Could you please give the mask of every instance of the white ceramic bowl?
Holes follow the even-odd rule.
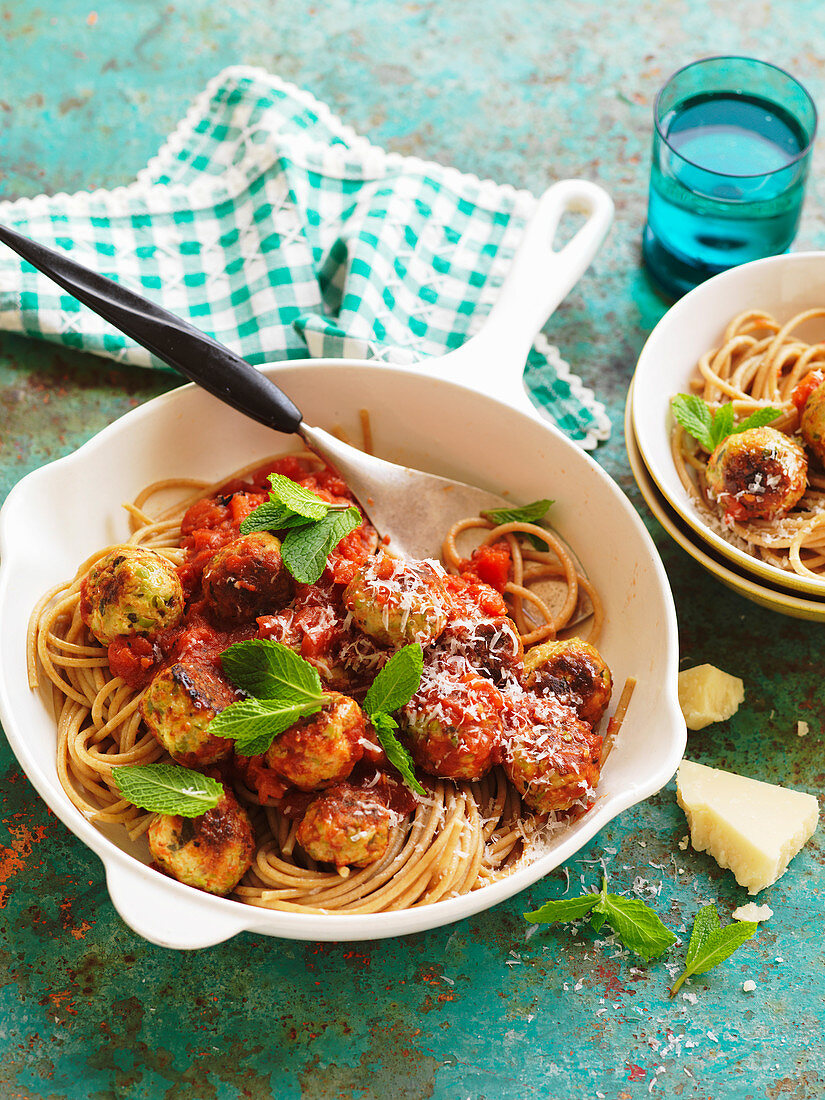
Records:
[[[766,310],[783,323],[801,311],[825,305],[825,251],[776,256],[746,264],[713,277],[690,292],[668,311],[650,335],[642,351],[634,374],[631,413],[636,440],[645,464],[658,489],[681,518],[709,546],[768,587],[777,584],[820,598],[825,597],[825,580],[803,577],[760,561],[725,540],[705,523],[680,481],[671,456],[670,438],[673,421],[669,405],[674,394],[689,391],[688,384],[702,353],[720,344],[725,326],[735,315],[750,309]],[[799,331],[808,341],[825,340],[825,320],[811,323]]]
[[[14,752],[37,790],[66,825],[102,859],[113,903],[129,925],[149,940],[166,946],[194,948],[216,943],[244,930],[304,940],[356,940],[393,936],[439,926],[476,913],[524,889],[571,856],[617,814],[660,789],[674,773],[685,747],[685,727],[677,702],[678,647],[675,614],[667,579],[651,539],[627,499],[599,466],[548,424],[457,385],[412,372],[328,360],[266,369],[304,411],[308,422],[330,429],[340,425],[357,438],[357,409],[369,401],[378,455],[473,483],[524,501],[544,496],[555,498],[552,521],[577,550],[587,572],[604,597],[608,621],[600,646],[619,685],[629,674],[639,678],[623,731],[605,768],[595,806],[534,863],[482,891],[414,909],[375,915],[307,915],[273,912],[205,894],[160,875],[137,860],[123,834],[96,828],[74,808],[59,785],[55,765],[55,727],[46,699],[26,687],[24,634],[32,606],[47,588],[73,575],[78,564],[98,547],[126,535],[127,525],[120,505],[153,479],[181,475],[216,479],[253,460],[289,446],[290,441],[246,419],[193,386],[184,387],[130,412],[72,455],[32,473],[13,489],[0,516],[0,715]]]

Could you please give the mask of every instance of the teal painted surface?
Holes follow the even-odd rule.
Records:
[[[778,884],[762,895],[776,915],[729,963],[686,987],[695,998],[666,998],[670,976],[664,963],[647,966],[588,930],[541,929],[529,939],[521,911],[565,892],[566,874],[558,871],[520,897],[475,918],[431,933],[376,944],[304,945],[248,936],[194,955],[175,955],[137,939],[120,921],[107,898],[99,864],[39,803],[4,743],[0,750],[0,1097],[197,1100],[278,1097],[641,1098],[649,1095],[812,1100],[825,1094],[822,841],[819,834]],[[690,754],[698,759],[822,793],[825,786],[821,668],[825,627],[777,617],[720,588],[660,532],[639,501],[624,455],[621,426],[624,395],[640,346],[665,308],[640,272],[638,241],[644,217],[652,97],[668,73],[692,57],[727,51],[764,56],[792,70],[825,106],[820,44],[825,38],[825,11],[816,0],[788,0],[725,11],[708,2],[643,3],[455,2],[196,0],[174,4],[109,0],[95,8],[91,0],[0,3],[0,197],[128,183],[214,72],[235,61],[258,64],[309,88],[358,129],[389,147],[537,189],[558,176],[581,174],[605,183],[617,202],[617,224],[594,266],[551,321],[547,332],[610,409],[615,435],[597,454],[639,507],[659,545],[675,591],[685,663],[714,662],[746,680],[746,703],[733,720],[691,736]],[[0,339],[0,493],[30,469],[66,453],[128,408],[169,387],[170,380],[4,335]],[[746,896],[710,859],[678,849],[686,829],[671,788],[623,815],[567,866],[572,885],[595,882],[603,860],[615,890],[644,878],[664,919],[677,933],[711,899],[726,917]],[[825,247],[819,148],[798,246]],[[810,723],[808,738],[796,737],[797,719]]]

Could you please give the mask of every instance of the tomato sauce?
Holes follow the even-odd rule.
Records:
[[[464,613],[468,604],[478,609],[483,615],[495,618],[508,615],[508,609],[505,601],[500,592],[471,571],[460,576],[448,575],[444,578],[444,583],[451,601],[453,615],[460,616]]]
[[[473,553],[470,559],[462,561],[459,566],[460,573],[469,579],[476,579],[503,593],[509,578],[511,566],[511,555],[509,547],[506,541],[500,540],[492,544],[479,546]]]
[[[139,691],[148,684],[153,674],[156,657],[155,645],[142,635],[120,635],[108,646],[108,663],[113,674],[123,679],[125,683]]]
[[[791,399],[794,405],[801,414],[810,396],[825,380],[825,371],[819,370],[812,370],[803,378],[793,391]]]

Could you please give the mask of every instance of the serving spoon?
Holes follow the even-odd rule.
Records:
[[[360,451],[322,429],[306,424],[299,409],[279,387],[239,356],[187,322],[131,290],[10,229],[0,225],[0,240],[89,308],[192,381],[247,416],[282,433],[297,434],[311,451],[338,470],[378,532],[387,537],[396,553],[415,558],[438,557],[445,531],[459,518],[514,504],[500,496],[467,484],[391,463]],[[490,394],[496,389],[490,366],[490,347],[501,349],[502,358],[512,358],[514,341],[523,347],[523,363],[537,331],[585,271],[605,237],[612,218],[613,204],[604,190],[585,180],[564,180],[551,187],[540,198],[499,295],[480,332],[457,350],[436,360],[439,378],[447,378],[475,355],[483,342],[486,354],[478,356],[479,371],[473,387]],[[586,220],[560,250],[552,247],[564,213],[586,214]],[[522,388],[509,402],[534,416],[540,416]],[[514,332],[511,314],[515,305],[524,325]]]

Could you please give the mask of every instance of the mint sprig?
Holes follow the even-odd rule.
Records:
[[[266,753],[273,740],[300,719],[319,712],[328,699],[316,669],[286,645],[269,639],[255,639],[230,645],[221,655],[223,670],[233,685],[246,693],[250,698],[233,703],[218,713],[208,727],[210,734],[235,741],[235,750],[241,755],[250,756]]]
[[[231,704],[216,715],[207,728],[211,734],[235,741],[235,751],[244,757],[266,753],[274,739],[300,719],[319,712],[329,698],[314,667],[287,646],[270,639],[254,639],[230,645],[221,655],[223,670],[234,686],[245,692],[249,698]],[[415,777],[413,762],[407,750],[396,738],[397,724],[391,713],[407,703],[418,689],[423,665],[423,649],[414,642],[395,653],[377,675],[364,700],[363,709],[373,723],[378,739],[390,762],[399,770],[405,783],[421,795],[427,792]]]
[[[577,919],[590,913],[590,923],[597,932],[605,922],[609,923],[616,934],[625,946],[649,961],[659,956],[675,942],[676,937],[662,922],[654,910],[641,901],[606,892],[606,878],[602,878],[602,891],[575,898],[547,902],[538,910],[524,914],[525,919],[532,923],[548,923]]]
[[[364,698],[363,709],[371,717],[380,712],[392,713],[408,703],[419,687],[423,665],[423,649],[419,643],[412,643],[403,647],[391,657],[377,675]]]
[[[704,973],[714,968],[731,956],[734,952],[756,933],[758,926],[757,922],[737,921],[722,927],[715,905],[711,904],[700,909],[696,916],[685,960],[685,968],[670,990],[670,996],[673,997],[687,978],[694,975]]]
[[[317,699],[300,702],[279,700],[271,698],[262,699],[252,698],[232,704],[219,713],[210,723],[208,729],[211,734],[234,741],[236,752],[244,756],[252,756],[265,753],[274,739],[304,717],[310,716],[320,711],[325,703],[325,696],[321,693]]]
[[[269,499],[252,511],[239,526],[242,535],[264,530],[287,531],[282,541],[281,554],[285,567],[298,582],[308,584],[315,583],[323,572],[330,552],[343,538],[361,523],[361,515],[356,507],[333,504],[322,500],[312,492],[283,475],[271,474],[269,478],[271,489]]]
[[[268,479],[271,485],[270,500],[277,502],[292,512],[310,520],[320,520],[326,515],[330,504],[321,500],[317,495],[286,476],[277,474],[271,474]]]
[[[163,814],[196,817],[217,806],[223,794],[223,788],[220,782],[213,778],[176,764],[164,763],[154,763],[146,765],[123,765],[112,768],[112,777],[114,784],[123,796],[134,805],[146,810]]]
[[[538,524],[555,501],[548,499],[540,499],[519,507],[494,509],[482,511],[481,515],[495,524],[500,525],[508,523],[527,523]],[[547,551],[547,543],[541,540],[538,536],[531,534],[528,537],[535,549],[542,551]]]
[[[363,708],[373,724],[379,741],[389,761],[400,773],[406,785],[420,795],[426,796],[426,790],[414,775],[414,764],[408,751],[398,740],[396,736],[398,725],[391,712],[398,710],[412,698],[419,686],[423,665],[423,649],[419,643],[411,643],[395,653],[377,675],[364,698]]]
[[[781,415],[781,410],[771,407],[759,408],[743,420],[735,424],[733,405],[729,403],[723,404],[714,412],[705,400],[697,395],[679,394],[671,400],[671,407],[674,417],[687,433],[693,436],[708,453],[712,452],[721,441],[730,435],[740,433],[749,429],[765,426]]]
[[[512,522],[539,523],[555,501],[548,499],[540,499],[519,507],[492,509],[481,512],[482,516],[497,524],[503,524]]]
[[[379,712],[371,716],[371,721],[375,730],[377,738],[385,753],[389,762],[399,771],[405,784],[418,794],[425,797],[427,792],[414,773],[414,764],[408,751],[397,738],[398,723],[390,714]]]
[[[317,582],[323,572],[330,552],[348,534],[360,524],[361,516],[357,508],[351,505],[346,511],[331,511],[318,521],[291,528],[284,537],[281,548],[282,560],[289,571],[298,582],[308,584]]]

